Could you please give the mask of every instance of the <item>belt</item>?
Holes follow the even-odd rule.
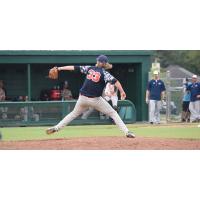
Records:
[[[98,97],[88,96],[84,95],[80,93],[81,96],[84,96],[88,98],[96,98]]]

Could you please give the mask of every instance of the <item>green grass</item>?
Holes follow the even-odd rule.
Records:
[[[27,127],[5,128],[1,128],[0,130],[3,137],[3,140],[8,141],[13,140],[11,141],[18,140],[27,140],[50,139],[58,138],[81,137],[85,137],[108,136],[122,136],[123,134],[119,131],[117,127],[112,125],[99,125],[95,126],[92,125],[88,126],[69,126],[60,131],[58,134],[46,135],[45,131],[47,127]],[[177,125],[167,126],[163,125],[159,126],[152,126],[141,124],[135,124],[133,125],[128,125],[130,130],[135,132],[137,136],[151,137],[174,138],[200,139],[200,127],[198,129],[196,124],[182,125],[181,124]]]

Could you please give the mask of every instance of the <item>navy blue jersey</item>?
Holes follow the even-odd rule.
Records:
[[[200,83],[198,82],[194,83],[192,83],[192,84],[187,86],[187,90],[189,90],[191,94],[191,98],[190,101],[193,102],[199,100],[200,100],[200,99],[197,98],[197,95],[200,95]]]
[[[109,82],[113,84],[115,84],[117,80],[108,72],[103,68],[94,66],[75,66],[75,70],[79,70],[81,73],[86,74],[86,77],[82,87],[80,90],[80,93],[85,96],[90,97],[97,97],[101,96],[104,88],[107,82]]]
[[[161,100],[161,93],[166,90],[165,87],[164,82],[161,80],[157,80],[157,81],[153,79],[150,81],[149,82],[147,88],[147,89],[150,93],[150,100],[159,100],[157,101]]]

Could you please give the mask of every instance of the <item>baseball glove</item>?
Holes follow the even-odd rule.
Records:
[[[47,76],[51,79],[58,79],[58,68],[56,67],[51,68],[49,71],[49,75]]]

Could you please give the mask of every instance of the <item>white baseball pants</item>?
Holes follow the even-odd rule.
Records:
[[[191,113],[190,120],[192,121],[200,119],[200,100],[194,102],[190,102],[189,107],[189,109]]]
[[[160,115],[161,105],[161,101],[154,100],[150,100],[149,103],[149,121],[155,123],[160,123]]]
[[[115,107],[113,106],[117,107],[118,101],[118,97],[116,96],[112,96],[110,97],[107,96],[103,97],[107,102],[111,100],[112,102],[112,106]],[[89,109],[84,112],[83,113],[83,114],[81,118],[82,119],[87,119],[91,114],[94,110],[94,108],[90,107],[89,108]],[[100,116],[101,116],[104,114],[100,112]]]
[[[118,100],[118,96],[112,96],[110,97],[106,96],[103,98],[107,101],[110,101],[111,99],[112,105],[113,106],[117,106]]]
[[[81,119],[86,119],[91,115],[94,110],[94,108],[90,107],[89,106],[88,110],[84,111],[82,116]]]
[[[90,107],[91,107],[111,117],[119,128],[123,133],[127,134],[129,130],[121,119],[118,114],[109,104],[106,100],[101,97],[91,98],[89,98],[85,96],[80,95],[78,100],[75,106],[73,111],[70,113],[62,120],[55,126],[55,128],[60,129],[69,124],[69,123],[80,115]]]

